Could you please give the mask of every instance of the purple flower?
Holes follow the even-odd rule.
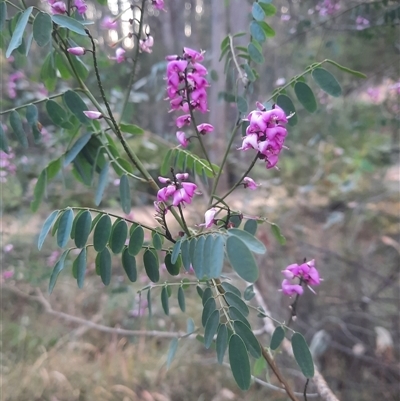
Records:
[[[303,293],[303,289],[301,285],[295,284],[290,284],[290,282],[286,279],[284,279],[282,283],[282,289],[281,289],[284,294],[289,296],[298,295],[302,295]]]
[[[2,278],[5,280],[10,279],[14,276],[14,272],[10,270],[7,270],[2,273]]]
[[[205,135],[205,134],[213,131],[214,129],[214,128],[211,124],[207,123],[202,123],[204,124],[200,124],[197,126],[197,130],[198,130],[200,134]]]
[[[108,16],[105,16],[101,23],[101,28],[104,29],[116,29],[117,27],[117,21],[115,21],[112,17]]]
[[[186,137],[184,132],[182,131],[177,131],[176,136],[180,144],[183,148],[186,148],[188,145],[189,141]]]
[[[160,10],[164,10],[164,0],[152,0],[152,4],[154,8]]]
[[[92,119],[100,119],[104,116],[99,112],[95,111],[83,111],[83,112],[87,118]]]
[[[154,44],[154,38],[150,35],[144,40],[140,40],[139,43],[139,47],[142,52],[152,53],[152,48]]]
[[[215,208],[211,208],[205,212],[205,223],[200,224],[197,226],[203,226],[206,228],[210,228],[215,222],[215,221],[214,217],[218,210]]]
[[[162,202],[166,202],[172,198],[172,205],[177,206],[184,203],[190,204],[197,188],[196,184],[189,182],[181,182],[188,178],[187,172],[182,174],[176,174],[176,178],[177,182],[173,182],[165,177],[159,177],[159,182],[169,184],[168,186],[160,189],[157,194],[157,201]],[[159,209],[158,204],[155,210]]]
[[[118,61],[117,62],[117,63],[121,63],[125,61],[125,55],[126,51],[122,48],[118,48],[117,50],[116,48],[116,56],[114,57],[109,57],[109,59]]]
[[[71,54],[78,56],[84,55],[86,53],[86,49],[82,47],[74,47],[72,48],[68,48],[67,51]]]
[[[262,185],[260,184],[256,184],[256,182],[252,179],[249,177],[245,177],[243,180],[244,184],[244,188],[247,188],[251,190],[256,190],[258,186]]]
[[[186,115],[179,116],[176,120],[176,126],[179,128],[181,128],[186,125],[190,125],[191,119],[191,118],[190,114],[184,114]]]
[[[83,14],[87,11],[87,7],[86,3],[82,0],[74,0],[74,5],[76,8],[79,14]]]
[[[52,14],[65,14],[67,10],[65,3],[62,1],[58,1],[51,3],[49,2]]]
[[[199,52],[190,48],[186,47],[184,47],[183,50],[184,50],[183,54],[184,58],[189,59],[194,62],[200,62],[204,60],[204,55],[203,57],[204,51]]]

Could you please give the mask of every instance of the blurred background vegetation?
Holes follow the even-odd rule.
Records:
[[[308,292],[299,303],[295,328],[305,335],[312,348],[316,364],[340,400],[399,400],[399,216],[400,6],[399,1],[355,1],[274,0],[278,13],[267,21],[277,33],[264,44],[265,63],[259,69],[260,78],[250,92],[249,105],[267,99],[273,90],[314,62],[329,58],[367,75],[365,80],[335,71],[345,96],[333,100],[313,86],[320,105],[313,115],[298,107],[298,125],[289,128],[286,149],[276,172],[257,165],[252,176],[263,185],[253,193],[237,190],[229,200],[246,215],[265,216],[277,223],[288,240],[285,246],[279,245],[266,226],[259,227],[259,238],[267,245],[268,255],[258,259],[262,274],[258,286],[275,318],[287,320],[289,301],[279,294],[282,268],[295,261],[314,258],[324,280],[315,295]],[[47,199],[35,216],[29,211],[34,185],[40,171],[70,143],[65,132],[55,127],[42,108],[43,141],[26,151],[10,140],[13,153],[7,158],[1,153],[2,271],[1,400],[122,400],[170,401],[193,400],[284,400],[286,396],[256,383],[246,395],[236,388],[228,368],[216,364],[215,352],[206,350],[195,340],[182,341],[170,370],[165,369],[169,339],[114,335],[64,320],[59,315],[47,313],[38,299],[38,289],[45,293],[52,267],[60,252],[49,239],[40,253],[36,248],[37,236],[44,218],[54,209],[69,206],[93,206],[93,190],[76,181],[70,169],[66,169],[48,187]],[[166,0],[167,13],[149,9],[148,28],[155,39],[154,53],[141,55],[138,74],[124,120],[144,128],[146,134],[129,140],[156,178],[162,157],[171,143],[175,147],[175,132],[165,99],[165,55],[179,53],[183,46],[206,50],[206,65],[213,71],[210,92],[210,122],[217,126],[209,145],[217,163],[236,116],[235,108],[223,98],[232,89],[233,75],[223,78],[223,63],[218,63],[220,42],[229,32],[248,31],[251,3],[244,0]],[[172,299],[170,317],[165,317],[154,290],[153,318],[149,321],[144,301],[135,294],[146,282],[129,283],[116,262],[111,285],[106,288],[95,275],[93,261],[83,290],[78,290],[68,268],[62,275],[49,300],[54,311],[64,312],[102,325],[137,330],[185,330],[188,317],[198,323],[201,308],[194,290],[184,315]],[[45,51],[33,45],[28,59],[17,53],[7,60],[1,52],[1,107],[2,111],[75,87],[72,79],[59,78],[49,83],[40,71]],[[88,19],[96,20],[90,31],[98,37],[103,84],[118,115],[131,64],[116,64],[107,58],[115,53],[110,45],[126,35],[129,23],[120,23],[117,30],[108,32],[100,29],[101,18],[124,11],[130,3],[122,0],[88,1]],[[133,190],[135,219],[155,226],[150,206],[155,196],[138,183]],[[228,186],[247,167],[248,156],[232,150],[224,184]],[[101,208],[119,213],[117,175],[110,180]],[[277,358],[296,389],[302,390],[303,382],[293,362],[279,354]],[[204,206],[201,197],[185,211],[194,224],[203,220]],[[85,83],[98,95],[94,75],[89,73]],[[6,28],[0,38],[2,51],[10,39]],[[47,7],[45,2],[26,1],[27,6]],[[276,384],[264,369],[258,377]],[[127,38],[122,43],[129,53],[133,43]],[[263,324],[254,319],[255,329]],[[91,59],[81,59],[90,66]]]

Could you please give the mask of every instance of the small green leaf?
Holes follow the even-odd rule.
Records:
[[[288,117],[291,113],[295,113],[289,120],[289,125],[293,126],[297,124],[298,120],[296,112],[294,105],[292,101],[288,96],[282,94],[280,95],[279,95],[276,101],[277,105],[282,108],[285,112]]]
[[[366,78],[368,77],[364,74],[358,71],[353,70],[347,67],[341,65],[331,60],[325,60],[329,63],[336,66],[339,69],[343,71],[353,75],[360,78]]]
[[[177,338],[173,338],[170,344],[167,356],[167,370],[170,367],[177,351],[178,345],[178,340]]]
[[[222,364],[223,362],[224,357],[228,344],[229,339],[228,336],[228,332],[227,328],[225,324],[221,324],[218,329],[216,341],[216,350],[218,363]]]
[[[51,295],[57,280],[58,276],[63,269],[64,269],[66,256],[68,255],[69,251],[70,250],[65,250],[60,257],[55,265],[50,278],[49,284],[49,288],[48,290]]]
[[[125,124],[121,123],[120,125],[120,129],[122,132],[129,133],[135,135],[140,135],[144,133],[144,130],[136,125],[132,124]]]
[[[202,305],[204,306],[208,299],[213,297],[213,295],[212,291],[210,287],[208,287],[203,291],[202,296]]]
[[[68,115],[66,111],[55,101],[50,99],[46,103],[46,109],[49,116],[53,123],[58,126],[62,126],[63,123],[68,119]]]
[[[69,239],[73,223],[74,215],[72,209],[68,208],[61,215],[57,231],[57,242],[58,246],[62,248],[65,247]]]
[[[166,315],[169,315],[169,300],[167,288],[168,287],[164,286],[161,291],[161,302],[163,310]]]
[[[312,76],[315,81],[320,87],[324,91],[330,95],[334,97],[338,97],[342,95],[342,90],[340,85],[334,76],[328,71],[322,68],[317,68],[312,71]]]
[[[244,242],[249,249],[253,252],[259,254],[265,254],[266,250],[265,245],[251,234],[249,232],[239,229],[234,228],[228,230],[228,235],[237,237]]]
[[[192,247],[192,243],[194,243],[195,244],[193,252],[192,261],[193,268],[195,272],[197,278],[202,279],[204,275],[204,262],[203,264],[204,256],[204,250],[205,238],[204,236],[200,236],[197,240],[197,241],[192,240],[191,243],[191,249]]]
[[[226,282],[222,282],[222,284],[221,284],[225,291],[234,293],[236,295],[239,297],[241,297],[242,296],[240,290],[228,282],[224,281]]]
[[[130,237],[128,249],[129,253],[133,256],[136,256],[140,251],[142,247],[144,240],[144,231],[142,227],[141,226],[137,226],[132,232]]]
[[[252,21],[250,24],[250,32],[252,36],[257,42],[261,43],[265,42],[266,38],[266,35],[264,31],[260,25],[257,21]]]
[[[87,260],[87,252],[86,248],[83,248],[78,256],[73,263],[77,273],[77,283],[79,288],[83,287],[86,272]]]
[[[52,15],[51,19],[52,18],[53,22],[62,27],[67,29],[80,35],[87,36],[87,34],[85,31],[85,27],[78,21],[70,17],[63,15]]]
[[[44,223],[38,238],[38,248],[40,251],[42,247],[45,239],[50,231],[51,227],[56,219],[59,213],[59,210],[55,210],[48,216]]]
[[[261,2],[259,3],[264,12],[266,16],[273,16],[275,15],[277,10],[275,6],[269,3]]]
[[[38,111],[37,107],[33,104],[29,104],[26,109],[26,118],[28,122],[29,125],[32,125],[37,124],[38,118]]]
[[[111,255],[107,247],[97,254],[95,262],[96,266],[96,269],[100,272],[100,276],[102,281],[104,285],[108,286],[110,284],[111,278]]]
[[[26,134],[23,128],[22,120],[21,119],[19,114],[16,110],[12,110],[9,116],[9,118],[10,124],[13,130],[13,132],[16,137],[18,141],[24,148],[28,148],[28,143]]]
[[[283,327],[282,326],[278,326],[274,331],[271,338],[270,349],[274,351],[275,350],[279,347],[283,340],[285,336],[285,331]]]
[[[119,188],[120,192],[120,200],[122,209],[124,213],[128,215],[130,213],[131,209],[131,200],[130,191],[129,180],[127,176],[126,175],[122,175],[120,182]]]
[[[103,251],[107,244],[109,240],[111,233],[111,229],[112,225],[110,215],[103,215],[98,222],[95,227],[93,237],[93,241],[94,249],[98,252]]]
[[[260,51],[255,45],[252,41],[251,43],[249,43],[247,48],[249,56],[250,56],[251,60],[258,64],[263,64],[265,61],[264,57]]]
[[[270,25],[263,21],[261,21],[257,23],[262,29],[267,37],[273,37],[277,34],[276,33],[272,27]]]
[[[216,304],[215,299],[211,297],[205,302],[202,314],[202,323],[203,327],[205,327],[209,318],[211,315],[216,309]]]
[[[220,277],[223,269],[225,253],[225,238],[220,235],[213,238],[211,250],[208,258],[209,264],[208,268],[206,265],[207,273],[208,278],[216,278]]]
[[[243,230],[249,233],[254,236],[255,236],[257,229],[258,225],[256,220],[247,220],[243,228]]]
[[[231,369],[236,382],[241,390],[248,390],[250,386],[251,382],[251,373],[250,364],[248,356],[246,347],[243,341],[237,334],[233,334],[229,340],[229,356]]]
[[[254,291],[254,287],[255,286],[251,285],[247,287],[244,292],[244,298],[246,301],[250,301],[256,295]]]
[[[164,260],[165,265],[168,272],[170,274],[173,276],[175,276],[179,275],[180,272],[181,262],[179,258],[173,265],[171,255],[170,253],[167,253]]]
[[[147,249],[144,253],[143,258],[144,265],[146,273],[150,280],[155,283],[158,282],[160,277],[159,268],[158,258],[156,256],[151,250]]]
[[[246,75],[250,82],[254,82],[256,79],[256,77],[251,67],[246,63],[242,65],[242,66],[246,74]]]
[[[244,342],[249,352],[253,357],[257,359],[257,358],[261,357],[261,350],[260,345],[257,339],[253,333],[248,327],[248,326],[243,323],[240,321],[235,321],[234,324],[234,329],[236,334],[239,335]]]
[[[135,257],[129,254],[128,249],[129,248],[125,247],[122,254],[122,264],[125,271],[128,277],[131,282],[136,282],[137,278],[137,273],[136,262]]]
[[[293,334],[291,341],[293,351],[295,359],[301,370],[303,374],[306,378],[312,378],[314,375],[314,365],[311,353],[307,344],[304,338],[300,333],[297,332]]]
[[[46,169],[44,169],[39,176],[34,189],[34,198],[32,201],[30,206],[32,211],[36,212],[38,208],[45,193],[47,184],[47,173]]]
[[[286,239],[281,233],[279,226],[274,223],[272,224],[271,225],[271,229],[272,233],[277,240],[280,244],[281,245],[285,245],[286,243]]]
[[[184,267],[186,271],[189,271],[191,267],[190,254],[189,250],[190,242],[187,240],[183,240],[181,245],[181,249],[182,261]]]
[[[92,136],[92,133],[86,133],[75,142],[72,146],[66,153],[64,157],[64,166],[66,166],[72,162],[82,150],[90,140]]]
[[[192,318],[188,318],[187,321],[187,325],[186,332],[189,334],[193,333],[195,330],[195,324]]]
[[[186,308],[185,299],[185,297],[184,291],[181,285],[178,289],[178,303],[180,308],[182,312],[185,312]]]
[[[0,31],[4,28],[6,20],[7,20],[7,6],[5,1],[1,1],[0,4]]]
[[[80,96],[75,92],[71,90],[69,90],[64,93],[63,98],[63,99],[65,103],[69,109],[78,119],[81,123],[86,124],[90,124],[91,120],[88,119],[83,112],[83,111],[87,111],[88,109],[86,105]],[[53,20],[55,16],[53,16]]]
[[[244,316],[248,316],[249,312],[249,310],[245,302],[239,297],[235,294],[230,292],[225,292],[224,297],[229,306],[232,306],[237,308]]]
[[[82,248],[85,246],[91,230],[91,225],[92,221],[91,214],[88,210],[85,210],[79,217],[76,223],[75,232],[75,243],[77,247],[78,248]]]
[[[52,21],[50,15],[42,12],[38,12],[33,23],[33,37],[39,47],[43,47],[49,43],[51,39],[52,27]]]
[[[248,109],[248,106],[247,101],[244,97],[240,96],[237,99],[237,106],[240,113],[246,113]]]
[[[220,46],[221,52],[228,44],[229,46],[229,36],[226,36],[222,41]]]
[[[210,348],[211,345],[213,341],[214,336],[217,332],[219,324],[220,314],[219,310],[215,310],[210,316],[207,320],[206,327],[205,325],[204,340],[204,345],[206,349]]]
[[[97,207],[101,202],[104,192],[105,189],[108,183],[109,162],[107,162],[102,169],[99,176],[98,184],[95,197],[95,203]]]
[[[262,7],[259,3],[255,2],[254,1],[252,8],[252,14],[253,18],[257,21],[263,21],[265,17],[265,13]]]
[[[29,7],[23,12],[19,18],[15,28],[12,34],[12,36],[6,52],[5,54],[6,58],[10,57],[12,52],[20,46],[22,42],[25,29],[28,22],[33,9],[33,7]]]
[[[259,376],[267,367],[265,359],[262,357],[255,361],[253,368],[253,372],[254,376]]]
[[[162,236],[161,238],[160,234],[156,233],[153,232],[152,238],[153,242],[153,245],[156,250],[161,250],[162,248]]]
[[[9,153],[8,141],[5,133],[3,129],[2,124],[0,124],[0,150],[4,151],[6,154],[10,154]],[[5,3],[0,3],[0,4],[4,4]]]
[[[250,324],[246,318],[244,316],[236,307],[230,306],[229,309],[229,315],[231,320],[235,320],[240,321],[245,324],[248,328],[251,328]]]
[[[180,252],[182,240],[178,240],[174,245],[171,256],[171,263],[174,264],[175,264],[180,254]]]
[[[317,109],[317,103],[314,95],[311,89],[308,85],[303,82],[296,82],[294,89],[296,95],[299,101],[303,106],[305,109],[311,113],[315,112]]]
[[[128,228],[126,223],[125,220],[116,220],[112,228],[111,237],[109,241],[110,248],[113,253],[117,254],[121,252],[125,244],[127,238],[128,232]]]

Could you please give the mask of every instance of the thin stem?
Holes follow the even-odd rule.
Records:
[[[230,327],[233,332],[235,332],[235,331],[230,318],[225,309],[226,309],[226,307],[222,302],[221,298],[223,298],[225,300],[224,294],[220,292],[221,284],[220,280],[218,279],[211,279],[213,286],[216,291],[217,295],[216,296],[221,306],[221,308]]]
[[[239,75],[240,80],[245,84],[246,83],[246,79],[242,71],[236,58],[235,51],[233,43],[233,38],[229,33],[229,41],[231,50],[232,58]]]
[[[190,232],[187,226],[186,222],[184,218],[183,212],[180,204],[178,204],[178,207],[177,205],[180,214],[183,225],[182,227],[187,235],[190,237]]]
[[[309,383],[309,379],[307,379],[305,385],[303,394],[304,398],[305,401],[307,401],[307,388]]]
[[[284,323],[283,323],[269,315],[268,315],[258,308],[252,305],[247,304],[248,307],[255,310],[256,311],[261,314],[262,314],[263,317],[268,318],[274,322],[287,329],[288,330],[292,331],[293,333],[297,332],[291,328]]]

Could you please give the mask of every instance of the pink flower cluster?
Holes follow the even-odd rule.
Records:
[[[296,294],[301,296],[303,293],[303,289],[302,285],[303,283],[309,286],[314,286],[319,285],[321,280],[318,272],[315,267],[315,263],[314,259],[300,265],[294,264],[287,266],[285,270],[282,271],[285,277],[282,283],[282,292],[286,295],[291,296]],[[300,279],[299,284],[294,284],[292,280],[296,278]]]
[[[48,0],[48,4],[50,5],[51,13],[54,14],[64,14],[67,12],[67,8],[66,4],[62,1],[52,0]],[[87,6],[84,0],[74,0],[73,3],[73,7],[77,10],[79,14],[84,14],[87,10]]]
[[[206,88],[210,85],[205,77],[209,71],[199,62],[204,60],[203,52],[199,52],[185,47],[182,56],[173,55],[167,56],[168,63],[167,68],[167,92],[171,107],[171,111],[176,110],[181,110],[186,114],[179,116],[176,120],[176,127],[181,128],[191,124],[191,116],[190,111],[197,110],[205,114],[208,110]],[[204,123],[197,126],[197,131],[203,135],[207,133],[212,132],[214,128],[211,124]],[[178,140],[183,147],[187,147],[188,141],[183,131],[178,131],[177,136]]]
[[[190,204],[197,188],[196,184],[189,182],[185,182],[188,178],[188,173],[182,173],[174,175],[176,179],[172,181],[168,178],[158,177],[159,181],[164,184],[167,184],[167,186],[159,190],[157,194],[157,201],[167,202],[172,197],[172,206],[179,206],[182,202],[183,206],[185,203]]]
[[[15,99],[17,95],[16,91],[17,87],[16,81],[17,81],[24,77],[24,73],[20,71],[17,71],[9,76],[7,88],[9,98],[11,99]]]
[[[322,0],[315,8],[319,13],[320,16],[325,16],[334,14],[334,13],[340,9],[340,3],[333,0]]]
[[[357,16],[356,21],[356,29],[358,30],[362,30],[369,27],[370,23],[370,21],[369,20],[364,18],[361,16]]]
[[[139,47],[142,52],[152,53],[152,48],[154,44],[154,38],[150,35],[148,35],[146,39],[140,39],[139,42]]]
[[[284,111],[279,106],[275,105],[275,108],[267,111],[261,103],[257,102],[258,110],[253,111],[247,116],[250,123],[246,130],[246,135],[243,140],[242,145],[238,150],[243,150],[254,149],[258,151],[258,157],[262,160],[266,160],[266,165],[267,169],[275,167],[278,161],[279,155],[284,146],[284,142],[287,132],[285,126],[288,121]]]
[[[15,159],[15,154],[11,151],[7,154],[1,151],[0,154],[0,183],[3,183],[7,181],[7,177],[10,175],[15,175],[16,171],[16,165],[17,164],[13,163],[13,159]]]

